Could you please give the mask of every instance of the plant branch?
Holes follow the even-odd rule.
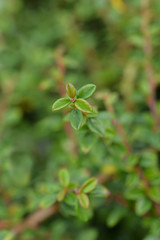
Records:
[[[150,95],[148,98],[148,105],[150,109],[151,113],[153,117],[154,123],[154,131],[157,131],[159,127],[160,123],[160,119],[157,108],[156,103],[156,92],[157,82],[155,76],[154,70],[152,62],[152,58],[153,52],[151,35],[149,30],[150,18],[150,10],[149,6],[150,4],[150,0],[141,0],[142,22],[141,26],[141,30],[143,35],[143,49],[146,61],[145,66],[145,71],[147,79],[149,84],[150,90]]]
[[[64,56],[64,50],[63,46],[59,46],[57,49],[55,56],[55,60],[58,70],[57,82],[58,84],[58,90],[61,97],[65,97],[64,96],[66,92],[65,85],[65,81],[66,67],[64,61],[63,54]],[[71,153],[74,155],[72,156],[77,156],[77,147],[75,134],[70,124],[71,123],[65,122],[64,125],[64,130],[69,140],[70,138],[71,142]]]
[[[58,212],[59,208],[57,203],[46,209],[39,209],[31,214],[23,221],[15,226],[12,230],[17,235],[21,233],[27,229],[33,229],[37,228],[40,224],[40,223],[44,221],[48,218],[52,216]]]

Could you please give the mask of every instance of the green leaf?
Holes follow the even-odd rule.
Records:
[[[137,189],[127,189],[125,193],[125,198],[129,199],[130,200],[135,200],[141,198],[143,196],[143,192],[140,190],[136,188]]]
[[[76,90],[74,86],[70,83],[67,83],[66,88],[67,93],[70,98],[74,98],[76,95]]]
[[[84,209],[80,204],[77,204],[76,212],[79,219],[85,222],[89,220],[91,217],[91,211],[88,207],[88,209]]]
[[[69,205],[72,206],[76,206],[77,204],[77,198],[75,194],[71,192],[69,192],[65,197],[64,201]]]
[[[152,200],[158,202],[156,203],[160,203],[160,191],[159,187],[155,186],[151,187],[150,186],[150,190],[149,188],[148,193],[150,197]]]
[[[59,110],[68,106],[71,102],[68,98],[61,98],[57,100],[52,106],[52,110],[55,111]]]
[[[54,193],[50,194],[48,194],[43,197],[42,198],[40,202],[40,205],[43,209],[47,208],[56,202],[57,198],[57,195]]]
[[[105,132],[104,134],[104,129],[101,123],[101,122],[96,119],[88,119],[87,122],[89,129],[93,132],[97,134],[97,135],[102,137],[103,135],[104,137]]]
[[[80,128],[83,121],[83,117],[81,111],[80,111],[76,109],[74,109],[70,114],[70,122],[72,127],[76,130],[78,130]]]
[[[62,186],[67,187],[68,186],[70,181],[70,177],[69,173],[67,169],[64,168],[60,170],[58,176],[59,174],[59,179],[62,185]]]
[[[66,193],[66,189],[65,188],[60,191],[59,192],[57,195],[57,199],[59,202],[63,201],[63,200],[65,197]]]
[[[93,84],[88,84],[82,87],[78,90],[77,97],[80,98],[86,99],[90,97],[95,91],[96,90],[96,86]]]
[[[96,117],[98,113],[96,109],[94,108],[93,107],[93,112],[91,113],[87,113],[87,117],[90,118],[95,118]]]
[[[90,194],[91,198],[92,196],[95,197],[106,197],[110,196],[110,191],[105,187],[101,185],[97,185],[96,187]]]
[[[97,139],[97,136],[93,133],[88,131],[86,132],[85,132],[79,136],[80,140],[80,142],[81,150],[85,153],[87,153],[91,150]]]
[[[80,190],[81,192],[88,193],[95,189],[97,184],[97,179],[95,178],[91,178],[85,182],[82,186]]]
[[[106,221],[108,226],[110,227],[114,227],[123,217],[125,213],[125,210],[124,209],[120,207],[117,207],[113,209],[107,217],[107,220]]]
[[[81,193],[77,195],[77,197],[81,206],[86,209],[88,209],[89,205],[89,200],[88,196],[84,193]]]
[[[136,201],[135,208],[135,212],[138,214],[136,215],[142,216],[150,210],[152,206],[152,202],[148,199],[145,197],[143,197],[141,198]]]
[[[69,217],[72,216],[73,217],[74,216],[75,218],[76,214],[76,208],[73,206],[69,205],[64,202],[61,202],[60,207],[59,205],[59,209],[63,216],[64,214],[65,217]]]
[[[92,106],[85,100],[80,98],[76,100],[75,104],[76,108],[77,108],[81,111],[83,112],[90,113],[93,111],[92,108]]]

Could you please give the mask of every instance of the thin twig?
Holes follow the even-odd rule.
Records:
[[[59,93],[61,97],[65,97],[64,96],[66,92],[65,85],[65,81],[66,67],[64,61],[64,56],[63,58],[64,52],[64,50],[63,46],[59,46],[57,49],[55,56],[55,60],[58,70],[59,73],[57,79]],[[71,152],[76,158],[77,154],[77,141],[73,130],[70,124],[71,123],[65,122],[64,125],[64,130],[68,138],[69,139],[70,139],[72,144],[71,147]]]
[[[37,228],[40,224],[40,223],[44,221],[50,217],[54,215],[58,212],[59,208],[57,203],[51,206],[46,209],[39,209],[28,216],[25,220],[13,227],[13,232],[17,235],[21,233],[27,229],[33,229]]]
[[[146,62],[145,63],[145,71],[147,79],[149,84],[150,90],[150,95],[148,98],[148,105],[150,109],[151,113],[153,117],[154,123],[154,129],[155,133],[158,129],[160,124],[160,119],[157,108],[156,103],[156,91],[157,83],[156,79],[152,62],[152,58],[153,52],[151,35],[149,30],[150,20],[150,0],[141,0],[142,22],[141,26],[141,30],[143,35],[143,49],[145,57]]]

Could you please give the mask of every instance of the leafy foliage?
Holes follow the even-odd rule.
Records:
[[[160,240],[160,153],[160,97],[159,93],[160,85],[159,23],[160,1],[142,0],[138,1],[114,0],[107,1],[101,0],[51,0],[45,1],[39,0],[0,0],[0,9],[0,130],[0,239],[5,240],[63,239],[90,240],[108,239],[145,240]]]

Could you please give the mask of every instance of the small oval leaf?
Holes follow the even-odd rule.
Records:
[[[58,176],[59,174],[59,179],[62,185],[62,186],[67,187],[69,185],[70,179],[69,173],[67,169],[64,168],[60,170]]]
[[[69,97],[74,98],[76,95],[76,90],[74,86],[70,83],[67,83],[66,88],[67,93]]]
[[[70,114],[70,122],[72,127],[77,130],[81,127],[83,121],[83,117],[81,111],[80,111],[76,109],[74,109]]]
[[[77,197],[81,206],[86,209],[88,209],[89,205],[89,200],[88,196],[84,193],[81,193],[77,195]]]
[[[145,197],[143,197],[139,199],[136,201],[135,208],[135,212],[138,214],[136,215],[142,216],[150,210],[152,206],[152,204],[151,200],[150,200]]]
[[[82,87],[78,90],[77,97],[80,98],[86,99],[90,97],[95,91],[96,90],[96,86],[93,84],[88,84]]]
[[[61,98],[57,100],[52,106],[52,110],[55,111],[59,110],[68,106],[71,102],[68,98]]]
[[[82,186],[80,190],[81,192],[88,193],[95,189],[97,185],[97,179],[95,178],[91,178],[85,182]]]
[[[93,111],[92,106],[85,100],[80,98],[76,100],[75,105],[77,108],[78,109],[83,112],[90,113]]]

